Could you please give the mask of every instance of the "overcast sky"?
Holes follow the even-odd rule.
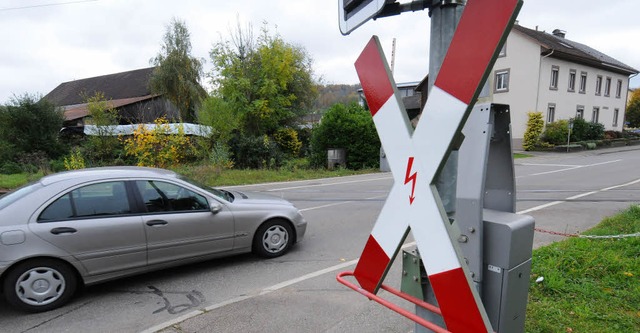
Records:
[[[353,63],[372,34],[379,35],[388,58],[391,54],[392,40],[396,38],[395,78],[397,82],[419,81],[427,74],[428,62],[429,19],[426,11],[403,14],[366,23],[348,36],[341,36],[338,26],[338,0],[182,0],[0,0],[0,104],[7,102],[11,96],[27,93],[44,95],[63,82],[148,67],[150,59],[159,52],[162,35],[173,16],[186,22],[191,34],[194,55],[209,61],[209,51],[214,43],[226,37],[239,20],[243,25],[252,24],[256,34],[263,22],[268,22],[271,32],[277,31],[285,41],[304,47],[313,58],[315,75],[325,83],[344,83],[353,84],[358,82]],[[640,8],[640,0],[527,0],[518,18],[520,24],[529,28],[550,31],[558,28],[567,31],[567,38],[590,46],[613,57],[634,68],[640,69],[640,22],[637,18]],[[640,78],[636,77],[631,80],[631,87],[640,87]]]

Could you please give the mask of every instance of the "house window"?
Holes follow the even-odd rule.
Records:
[[[594,107],[593,110],[591,122],[593,123],[597,123],[598,122],[599,114],[599,107]]]
[[[575,118],[578,119],[584,119],[584,106],[582,105],[578,105],[577,107],[576,114]]]
[[[605,80],[605,88],[604,95],[608,97],[609,96],[610,96],[611,81],[611,77],[607,77]]]
[[[495,87],[494,92],[498,93],[499,92],[507,92],[509,87],[509,69],[506,69],[502,70],[497,70],[495,73]]]
[[[507,46],[506,40],[502,47],[500,51],[498,56],[501,57],[506,57],[507,53],[506,55],[506,44]]]
[[[576,73],[576,71],[575,69],[571,69],[569,74],[568,91],[571,92],[575,92]]]
[[[581,72],[580,82],[579,93],[583,93],[583,95],[586,91],[587,81],[587,73],[585,72]]]
[[[550,103],[548,106],[547,121],[547,123],[552,123],[554,120],[555,116],[555,112],[556,106],[554,103]]]
[[[619,115],[619,109],[615,107],[613,117],[613,121],[612,125],[613,127],[617,127]]]
[[[557,90],[558,86],[559,66],[552,66],[551,75],[550,85],[550,89]]]
[[[617,80],[616,93],[616,98],[620,98],[621,97],[622,85],[622,80]]]
[[[602,76],[598,75],[596,79],[595,94],[596,95],[601,95],[602,81]]]

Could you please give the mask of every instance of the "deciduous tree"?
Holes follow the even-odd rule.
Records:
[[[239,25],[235,33],[231,33],[231,39],[218,41],[209,53],[214,67],[211,77],[213,85],[228,104],[241,117],[241,129],[250,136],[271,135],[280,128],[291,125],[301,116],[309,112],[317,95],[317,89],[313,77],[312,60],[303,47],[287,43],[278,34],[272,35],[265,24],[259,37],[255,40],[250,26],[243,30]]]
[[[156,66],[150,81],[150,87],[152,92],[163,95],[177,106],[180,112],[181,121],[192,123],[195,119],[195,111],[206,93],[200,84],[200,78],[203,72],[202,67],[202,60],[191,55],[191,47],[190,34],[185,22],[178,19],[173,18],[167,29],[163,38],[161,49],[157,56],[151,59],[151,63]]]
[[[631,94],[631,98],[627,106],[625,118],[625,121],[628,122],[628,126],[635,128],[640,127],[640,88],[634,90]]]

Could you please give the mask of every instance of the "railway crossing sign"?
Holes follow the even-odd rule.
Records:
[[[492,332],[492,328],[479,296],[472,282],[461,252],[455,241],[456,233],[444,211],[435,184],[435,180],[466,120],[522,4],[522,0],[469,0],[463,13],[426,104],[418,125],[414,131],[410,124],[377,37],[371,39],[357,60],[355,65],[370,110],[393,174],[394,184],[363,251],[354,273],[356,279],[362,288],[372,293],[376,293],[408,233],[411,228],[448,330],[454,332]]]

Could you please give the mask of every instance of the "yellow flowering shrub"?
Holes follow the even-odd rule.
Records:
[[[166,118],[162,117],[155,120],[155,128],[148,127],[143,124],[139,125],[131,137],[124,139],[124,147],[126,155],[134,157],[137,161],[137,166],[142,166],[163,168],[176,165],[184,159],[191,148],[191,144],[189,139],[184,132],[184,128],[180,123],[177,133],[171,134],[171,126]]]
[[[66,170],[74,170],[83,169],[86,167],[85,160],[82,154],[79,149],[74,149],[69,156],[65,157],[63,163]]]

